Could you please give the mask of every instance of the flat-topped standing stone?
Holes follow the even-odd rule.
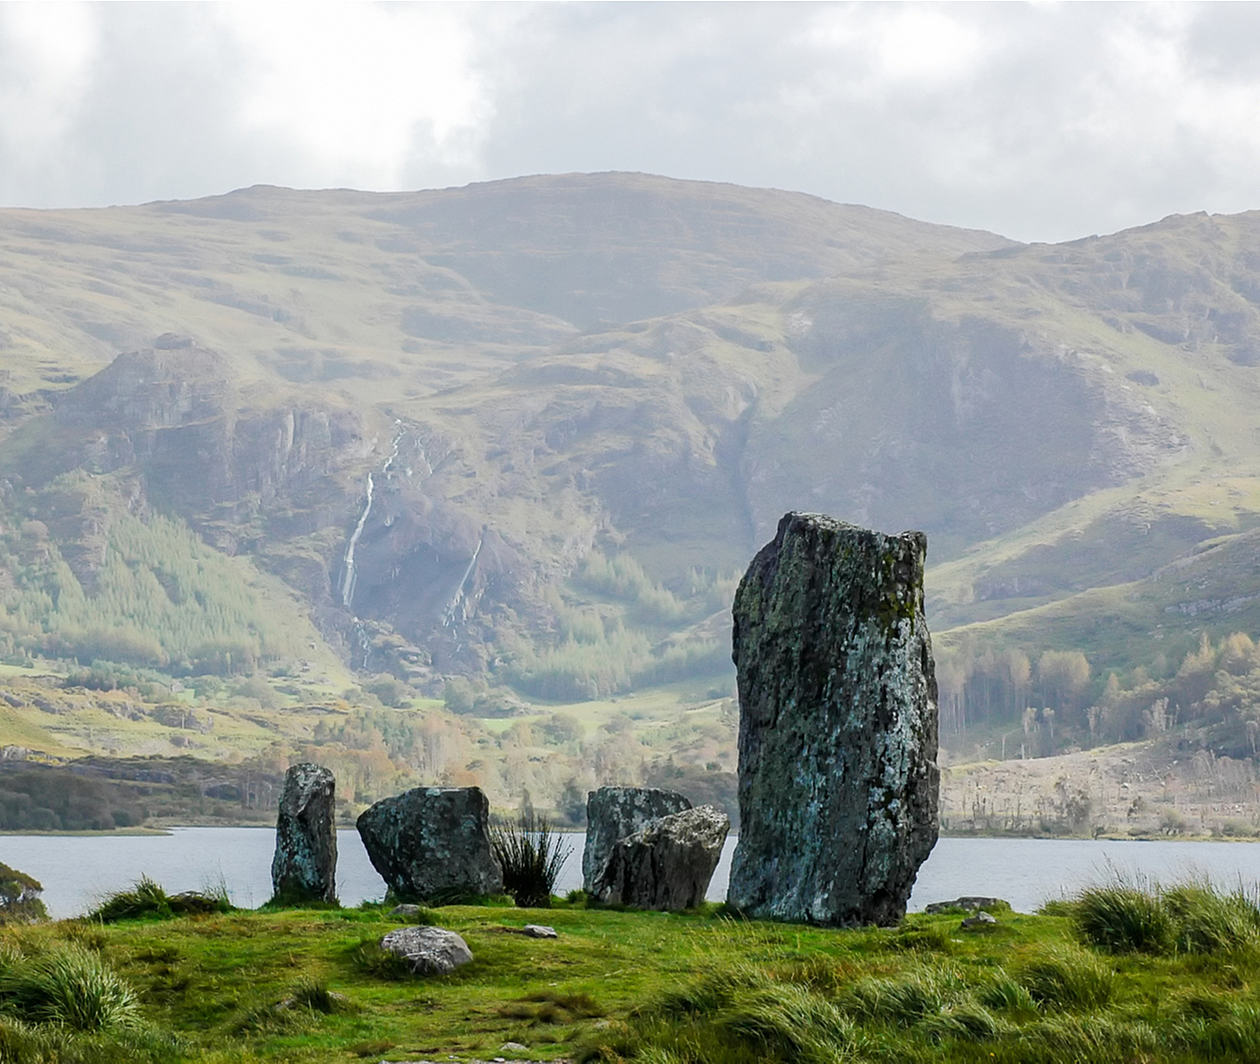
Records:
[[[917,871],[937,839],[937,694],[930,640],[923,613],[923,569],[927,538],[918,531],[891,537],[818,515],[788,513],[780,522],[775,539],[758,553],[739,586],[734,603],[734,651],[740,704],[739,751],[740,836],[733,861],[727,900],[749,916],[828,924],[892,924],[902,917]]]
[[[335,877],[337,856],[334,805],[335,780],[331,771],[314,763],[300,763],[287,769],[278,813],[275,850],[272,867],[273,898],[283,901],[336,901]]]
[[[617,841],[600,873],[596,877],[591,893],[598,901],[655,910],[676,911],[692,908],[703,901],[730,827],[729,817],[714,805],[703,805],[651,821],[642,829]]]
[[[605,786],[587,794],[587,829],[582,863],[584,890],[592,892],[596,878],[607,863],[613,847],[619,840],[638,831],[654,820],[691,808],[691,802],[684,796],[676,792],[652,788]]]
[[[488,801],[479,787],[453,788],[430,787],[414,789],[373,804],[355,822],[369,859],[399,901],[443,903],[467,897],[496,894],[502,891],[502,874],[490,851]]]

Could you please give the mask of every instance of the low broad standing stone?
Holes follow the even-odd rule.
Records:
[[[371,863],[400,902],[443,903],[502,892],[502,874],[490,850],[488,801],[480,788],[417,788],[375,803],[359,816],[356,825]]]
[[[587,827],[582,866],[584,889],[589,893],[593,891],[595,880],[601,874],[615,844],[620,840],[638,831],[654,820],[691,808],[692,804],[686,797],[676,792],[652,788],[605,786],[587,794]]]
[[[604,903],[628,905],[646,909],[676,911],[691,908],[703,901],[730,827],[729,817],[715,806],[705,805],[654,820],[642,829],[618,841],[594,884],[593,897]]]
[[[383,950],[405,959],[410,964],[414,974],[446,974],[473,960],[473,956],[466,943],[460,935],[452,931],[430,926],[399,928],[389,932],[382,938],[380,945]]]
[[[278,813],[275,849],[272,866],[273,897],[278,901],[336,901],[335,875],[337,854],[334,815],[335,778],[327,768],[311,763],[299,763],[287,769]]]

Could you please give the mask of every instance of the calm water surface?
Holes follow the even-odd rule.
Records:
[[[910,903],[912,912],[932,902],[971,893],[1005,898],[1018,911],[1032,911],[1047,900],[1107,877],[1114,871],[1169,880],[1205,874],[1224,887],[1260,884],[1260,844],[1248,843],[942,838],[920,872]],[[270,868],[275,832],[264,828],[180,828],[165,836],[40,836],[0,835],[0,861],[26,872],[44,884],[44,899],[51,915],[59,918],[82,914],[106,893],[131,886],[143,873],[161,884],[169,892],[226,888],[237,906],[258,907],[270,897]],[[345,906],[383,897],[385,886],[368,861],[356,831],[339,830],[338,893]],[[556,889],[561,894],[581,885],[582,834],[565,836],[572,849]],[[711,885],[709,898],[724,899],[735,840],[729,840]]]

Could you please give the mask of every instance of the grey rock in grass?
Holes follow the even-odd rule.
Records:
[[[292,765],[286,772],[277,821],[275,850],[272,865],[273,897],[277,900],[291,902],[337,900],[335,878],[337,854],[334,809],[335,780],[331,771],[312,762]]]
[[[593,885],[592,895],[601,902],[655,910],[678,911],[694,907],[703,900],[730,827],[729,817],[715,806],[703,805],[654,820],[637,832],[617,841]]]
[[[375,803],[362,813],[355,824],[373,866],[399,901],[439,904],[502,892],[502,874],[490,848],[488,801],[479,787],[453,788],[417,788]]]
[[[973,912],[996,908],[1009,908],[1008,904],[1001,899],[987,896],[963,896],[953,900],[930,903],[924,909],[925,914],[931,915],[958,911]]]
[[[994,916],[983,910],[979,910],[973,915],[963,919],[960,926],[962,930],[984,930],[996,926],[998,922]]]
[[[551,939],[558,938],[558,934],[554,928],[548,925],[526,924],[522,929],[522,933],[528,937],[537,938],[546,938]]]
[[[651,821],[691,808],[692,804],[686,797],[676,792],[653,788],[606,786],[587,794],[587,826],[582,864],[584,889],[589,893],[593,891],[596,878],[601,874],[616,843],[646,826]]]
[[[409,963],[414,974],[446,974],[472,961],[474,957],[461,935],[449,930],[428,926],[398,928],[387,933],[380,942],[381,949],[402,958]]]
[[[938,789],[936,685],[930,638],[923,613],[923,569],[927,539],[920,531],[888,536],[820,515],[789,513],[781,519],[775,538],[756,555],[737,591],[733,611],[733,650],[740,702],[739,767],[740,835],[733,862],[727,901],[749,916],[831,925],[896,923],[902,917],[918,869],[936,842]]]

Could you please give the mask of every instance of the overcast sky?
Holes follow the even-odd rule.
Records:
[[[297,187],[429,188],[543,172],[626,170],[800,190],[842,202],[868,204],[930,221],[990,229],[1022,240],[1060,240],[1142,224],[1176,212],[1260,209],[1260,4],[675,4],[245,5],[0,3],[0,206],[89,206],[210,195],[261,182]]]

